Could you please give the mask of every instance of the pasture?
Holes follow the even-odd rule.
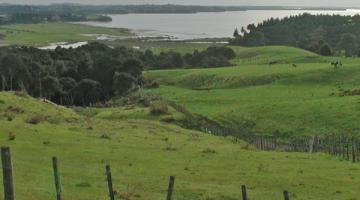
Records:
[[[282,192],[285,188],[291,192],[291,199],[357,199],[359,194],[357,188],[360,183],[359,166],[346,161],[342,162],[335,158],[322,154],[314,154],[274,152],[260,152],[243,142],[235,142],[232,137],[223,138],[181,128],[174,124],[162,122],[161,118],[172,116],[180,120],[183,116],[173,110],[166,116],[151,116],[147,107],[140,107],[93,109],[78,109],[74,110],[45,103],[27,96],[21,96],[4,92],[0,94],[0,137],[1,145],[11,146],[13,160],[15,191],[18,199],[39,200],[55,199],[55,189],[51,163],[51,157],[56,155],[59,159],[60,174],[62,181],[64,199],[75,199],[79,200],[107,198],[107,185],[105,173],[105,164],[111,164],[114,183],[114,188],[118,194],[118,198],[151,200],[165,198],[169,175],[176,175],[174,200],[207,200],[212,199],[221,200],[240,199],[240,186],[246,183],[250,199],[266,199],[273,200],[282,198]],[[0,195],[2,196],[3,188],[0,184]]]
[[[117,36],[131,36],[132,34],[129,30],[125,29],[117,29],[98,27],[94,27],[85,25],[66,23],[42,23],[38,24],[18,24],[6,25],[0,26],[0,33],[3,35],[0,41],[4,44],[9,45],[22,45],[43,46],[51,43],[66,42],[72,43],[71,42],[87,41],[96,39],[96,35],[101,34]]]
[[[359,102],[360,98],[356,95],[342,96],[344,90],[355,90],[359,87],[360,81],[359,76],[360,72],[359,59],[353,58],[323,57],[310,52],[290,47],[254,47],[253,48],[233,47],[238,56],[232,62],[234,66],[228,67],[206,69],[202,68],[194,69],[161,70],[147,71],[144,75],[156,79],[161,84],[160,88],[151,91],[159,94],[167,99],[175,101],[195,113],[208,117],[221,123],[225,126],[246,130],[259,134],[289,137],[336,134],[347,135],[358,135],[360,126],[357,122],[360,118]],[[340,60],[345,65],[337,70],[329,63]]]

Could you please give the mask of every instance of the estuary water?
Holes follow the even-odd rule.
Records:
[[[235,28],[240,28],[249,24],[255,23],[256,24],[270,18],[283,18],[289,16],[298,15],[303,13],[307,13],[321,15],[319,14],[353,15],[360,14],[360,10],[353,9],[343,10],[344,11],[324,10],[320,11],[310,10],[255,10],[243,11],[223,12],[213,13],[213,12],[189,14],[137,14],[115,15],[108,15],[113,18],[113,22],[83,22],[82,24],[97,26],[117,28],[127,28],[131,29],[140,36],[149,37],[155,37],[159,36],[168,37],[181,40],[204,38],[215,38],[231,37]]]

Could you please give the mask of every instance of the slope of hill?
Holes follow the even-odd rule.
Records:
[[[355,90],[359,87],[360,81],[358,74],[360,74],[359,59],[351,58],[322,57],[306,51],[289,47],[270,46],[253,48],[233,47],[239,56],[232,62],[237,66],[224,68],[168,70],[148,71],[145,75],[157,79],[163,86],[153,91],[184,106],[193,112],[209,117],[229,127],[241,129],[247,129],[255,133],[288,136],[292,137],[305,135],[348,134],[358,135],[360,125],[356,122],[360,119],[359,96],[342,96],[344,90]],[[341,61],[344,65],[337,70],[331,65],[331,61]]]
[[[60,173],[62,181],[64,199],[82,200],[107,198],[107,186],[104,170],[107,163],[111,165],[115,188],[120,198],[152,200],[165,198],[169,175],[176,175],[175,192],[175,200],[193,200],[212,199],[221,200],[240,199],[240,185],[247,184],[249,196],[253,199],[266,199],[273,200],[282,198],[282,190],[287,189],[292,192],[292,199],[356,199],[359,194],[357,190],[360,166],[338,160],[321,154],[311,155],[297,153],[263,152],[256,151],[243,142],[236,143],[232,138],[217,137],[194,131],[183,129],[173,124],[161,122],[161,118],[166,116],[151,116],[147,108],[142,107],[83,109],[70,109],[46,103],[18,93],[0,93],[0,144],[11,146],[14,171],[15,192],[18,199],[37,200],[46,200],[55,198],[55,188],[53,184],[51,157],[56,155],[60,161]],[[171,111],[168,116],[182,118],[181,114]],[[4,186],[0,183],[0,196],[2,196]]]

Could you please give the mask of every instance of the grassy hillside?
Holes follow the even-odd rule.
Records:
[[[144,75],[158,79],[162,86],[158,89],[152,90],[168,99],[174,100],[183,105],[193,112],[207,116],[227,126],[245,128],[255,133],[291,136],[336,134],[358,134],[360,129],[359,121],[360,117],[359,96],[341,96],[341,91],[347,89],[355,89],[360,87],[360,72],[359,59],[351,58],[340,58],[324,57],[299,49],[288,47],[271,46],[251,48],[234,47],[238,57],[232,61],[235,66],[225,68],[168,70],[148,71]],[[331,66],[329,62],[341,60],[345,66],[336,70]],[[269,65],[270,61],[276,64]]]
[[[37,200],[46,200],[55,198],[51,164],[51,157],[55,155],[59,157],[64,199],[86,200],[91,199],[107,199],[107,191],[104,170],[105,163],[111,164],[115,187],[119,194],[134,199],[152,200],[165,198],[168,176],[173,175],[177,176],[175,196],[176,200],[207,200],[212,199],[221,200],[240,199],[240,185],[245,183],[248,187],[251,199],[266,199],[273,200],[282,198],[282,189],[289,189],[292,193],[292,199],[356,199],[359,195],[358,188],[360,177],[359,172],[360,166],[334,159],[321,154],[311,155],[296,153],[262,152],[253,150],[243,142],[236,143],[230,138],[222,138],[180,128],[175,125],[161,122],[162,118],[168,116],[151,116],[148,108],[134,107],[103,109],[79,109],[73,110],[44,103],[30,97],[8,93],[0,93],[0,137],[1,145],[10,145],[12,152],[16,193],[18,199]],[[171,111],[168,117],[182,118],[181,114]],[[0,183],[0,194],[2,197],[3,187]]]
[[[74,42],[91,40],[96,38],[96,36],[91,36],[88,34],[103,34],[119,36],[128,36],[132,34],[128,30],[124,29],[115,29],[98,27],[94,27],[85,25],[66,23],[44,23],[42,24],[19,24],[0,26],[0,33],[4,35],[4,38],[0,40],[2,44],[15,45],[33,45],[37,46],[46,45],[50,43],[63,42]]]

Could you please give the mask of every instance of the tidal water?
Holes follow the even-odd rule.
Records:
[[[302,10],[262,10],[240,11],[229,12],[184,14],[137,14],[115,15],[109,15],[113,18],[113,22],[85,22],[81,24],[86,24],[96,26],[119,28],[129,28],[141,36],[168,36],[174,39],[188,39],[209,38],[218,37],[216,38],[231,37],[235,28],[240,28],[249,24],[255,23],[256,24],[270,18],[283,18],[289,16],[298,15],[303,13],[307,13],[320,15],[320,14],[353,15],[360,14],[360,10],[349,9],[345,11],[324,11]]]

